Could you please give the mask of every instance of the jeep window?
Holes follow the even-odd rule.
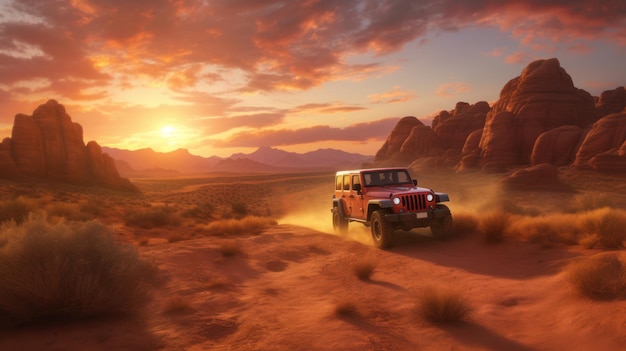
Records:
[[[348,175],[344,175],[343,178],[343,190],[345,191],[349,191],[350,189],[350,176]]]
[[[381,170],[379,171],[367,172],[363,174],[364,181],[366,187],[375,186],[400,185],[398,184],[413,184],[409,174],[406,170]]]
[[[360,177],[357,173],[356,175],[352,175],[352,189],[360,189]],[[354,185],[359,185],[358,187]]]
[[[337,176],[336,179],[336,186],[335,190],[340,191],[342,190],[342,176]]]

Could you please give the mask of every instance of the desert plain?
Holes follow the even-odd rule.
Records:
[[[451,194],[449,203],[455,222],[453,238],[435,241],[427,228],[395,233],[395,246],[383,251],[372,246],[368,227],[352,222],[347,236],[334,235],[330,215],[333,173],[253,174],[223,174],[167,178],[132,178],[140,192],[127,192],[65,184],[0,181],[0,199],[5,207],[18,200],[35,213],[45,211],[47,220],[54,223],[96,221],[108,228],[117,242],[132,247],[141,259],[153,266],[151,283],[138,307],[126,313],[75,318],[55,317],[8,324],[0,329],[0,350],[626,350],[626,255],[621,247],[625,234],[626,175],[562,169],[559,177],[570,189],[512,189],[501,186],[502,174],[412,169],[420,185]],[[619,263],[616,276],[597,270],[601,288],[608,283],[610,291],[586,291],[573,271],[576,264],[608,257]],[[426,299],[434,291],[451,299],[441,302]],[[10,239],[2,238],[2,250],[10,249]],[[447,308],[461,313],[446,320]]]

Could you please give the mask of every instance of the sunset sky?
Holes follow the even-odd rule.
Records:
[[[329,147],[373,155],[401,116],[415,116],[427,124],[436,112],[453,109],[457,102],[496,101],[503,84],[520,74],[524,66],[536,59],[557,57],[576,85],[594,95],[626,84],[626,1],[537,0],[523,1],[481,0],[457,1],[369,0],[0,0],[0,138],[9,137],[16,113],[31,114],[36,107],[53,98],[65,106],[73,121],[83,125],[85,141],[96,140],[100,145],[134,150],[149,147],[162,152],[185,148],[196,155],[225,157],[236,152],[251,152],[263,145],[290,151],[303,152]]]

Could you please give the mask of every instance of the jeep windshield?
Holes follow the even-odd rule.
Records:
[[[377,170],[375,171],[363,172],[363,179],[365,187],[381,186],[400,185],[411,185],[412,187],[413,183],[409,174],[407,170]]]

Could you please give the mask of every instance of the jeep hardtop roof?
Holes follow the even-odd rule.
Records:
[[[335,175],[351,174],[365,172],[372,172],[390,170],[388,171],[405,170],[409,170],[405,167],[381,167],[379,168],[368,168],[351,170],[337,171]]]

